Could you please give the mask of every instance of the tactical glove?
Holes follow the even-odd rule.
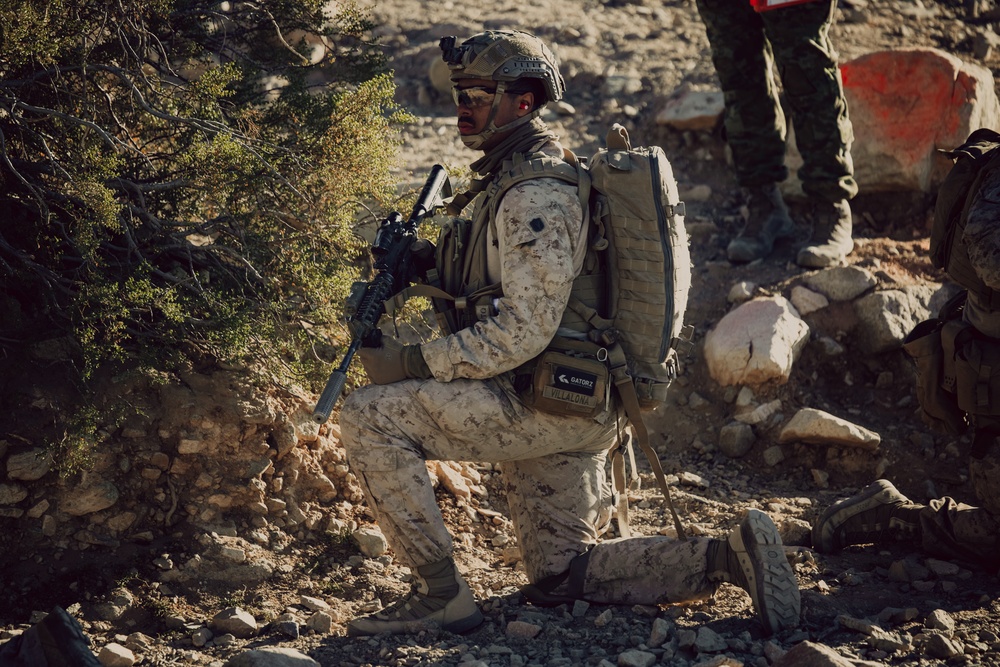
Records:
[[[421,281],[425,280],[427,272],[436,267],[435,251],[436,251],[434,243],[426,239],[418,239],[411,245],[412,261],[410,269],[410,282],[419,277]]]
[[[401,345],[393,339],[385,339],[380,347],[358,349],[358,356],[369,378],[373,383],[381,385],[393,383],[408,378],[428,379],[433,377],[422,355],[419,345]]]

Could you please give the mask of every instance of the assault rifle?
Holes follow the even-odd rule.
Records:
[[[446,171],[441,165],[434,165],[408,220],[404,222],[399,212],[393,212],[380,223],[371,250],[377,275],[369,282],[355,282],[346,303],[347,323],[352,337],[351,342],[339,367],[332,372],[311,416],[315,422],[321,424],[326,422],[342,392],[347,379],[346,373],[355,354],[360,347],[378,347],[382,336],[378,324],[385,311],[385,301],[406,287],[411,279],[412,245],[418,240],[417,231],[421,221],[443,203],[442,198],[450,195],[450,185]]]

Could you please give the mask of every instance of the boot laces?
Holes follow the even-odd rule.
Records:
[[[860,512],[846,520],[839,530],[843,540],[848,544],[855,543],[874,542],[884,535],[895,537],[901,537],[915,532],[915,524],[893,515],[900,509],[908,506],[904,500],[892,499],[873,508]]]
[[[413,583],[408,594],[385,607],[376,614],[378,618],[386,620],[417,621],[445,608],[452,599],[431,596],[421,591],[417,583]]]

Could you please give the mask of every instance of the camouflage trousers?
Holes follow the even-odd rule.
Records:
[[[717,585],[707,578],[707,552],[712,540],[698,537],[682,541],[662,535],[599,541],[600,524],[606,520],[612,499],[604,467],[608,451],[615,444],[620,424],[612,413],[604,423],[591,419],[542,413],[525,408],[503,379],[438,381],[432,380],[407,380],[393,384],[364,386],[347,397],[340,416],[341,433],[351,467],[358,478],[379,524],[398,560],[411,568],[452,556],[454,546],[435,498],[425,459],[499,463],[516,535],[529,583],[566,571],[575,556],[591,551],[581,597],[594,602],[629,604],[651,604],[694,600],[711,596]]]
[[[724,128],[740,186],[749,187],[781,182],[789,176],[785,161],[786,121],[773,72],[776,65],[803,164],[797,173],[808,196],[834,201],[855,196],[857,191],[850,151],[853,135],[835,50],[829,36],[835,1],[823,0],[757,13],[747,0],[695,0],[711,45],[713,61],[725,98]]]
[[[955,558],[977,563],[995,570],[1000,569],[1000,458],[996,446],[981,459],[970,459],[970,483],[978,501],[978,506],[967,505],[949,497],[932,500],[919,511],[921,549],[930,554],[945,558]]]

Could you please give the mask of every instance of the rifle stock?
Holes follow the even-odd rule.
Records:
[[[357,350],[364,344],[376,346],[381,334],[377,324],[385,312],[384,304],[387,299],[407,286],[410,276],[411,246],[418,239],[417,232],[420,222],[440,204],[442,193],[448,183],[447,173],[441,165],[434,165],[408,219],[404,224],[399,213],[392,213],[381,223],[372,247],[372,253],[377,258],[374,266],[378,273],[370,282],[358,284],[364,286],[364,291],[355,295],[353,289],[350,301],[357,297],[354,312],[347,318],[352,337],[350,345],[340,364],[331,374],[312,414],[313,421],[322,425],[327,421],[346,384],[348,368]]]

